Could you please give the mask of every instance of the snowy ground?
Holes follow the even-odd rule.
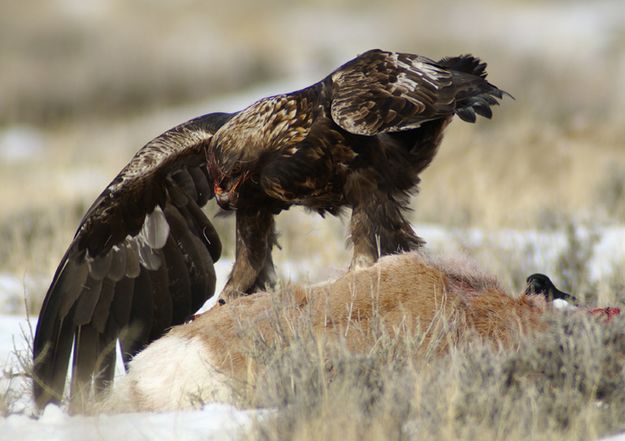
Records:
[[[253,411],[241,411],[227,405],[208,405],[201,410],[184,412],[123,414],[92,417],[77,416],[69,417],[57,407],[50,405],[38,420],[22,415],[13,415],[0,421],[0,434],[3,439],[21,440],[25,441],[45,439],[49,441],[58,440],[77,440],[92,439],[117,441],[121,439],[125,441],[144,440],[175,440],[182,441],[203,440],[224,440],[237,439],[246,426],[252,421]]]
[[[224,440],[237,439],[259,413],[253,410],[240,410],[228,405],[211,404],[197,411],[158,413],[140,413],[89,417],[81,416],[69,416],[56,406],[48,406],[42,416],[38,419],[33,418],[34,409],[29,399],[28,384],[24,379],[17,377],[9,381],[6,377],[18,371],[19,362],[16,354],[28,355],[27,340],[22,336],[29,333],[29,327],[25,319],[15,316],[0,316],[0,365],[3,369],[4,374],[0,381],[0,398],[6,394],[15,397],[22,393],[23,399],[17,399],[10,410],[13,414],[7,417],[0,418],[0,439],[5,440],[38,441],[44,439],[48,441],[61,440],[79,440],[90,439],[118,441],[151,440],[176,440],[183,441],[204,440]]]
[[[35,325],[34,319],[29,325],[25,318],[17,316],[0,315],[0,367],[5,372],[0,381],[0,398],[6,394],[14,398],[10,400],[12,407],[7,411],[12,415],[0,419],[0,439],[18,439],[25,441],[44,439],[53,440],[83,440],[88,433],[90,439],[115,440],[122,438],[126,441],[167,439],[190,440],[237,439],[258,415],[258,411],[238,409],[223,405],[209,405],[201,410],[186,412],[126,414],[111,416],[86,417],[78,416],[71,417],[55,406],[49,406],[39,419],[32,417],[34,410],[29,400],[28,382],[19,376],[8,380],[12,373],[19,372],[19,357],[29,358],[28,340]],[[444,254],[456,247],[459,242],[451,239],[461,236],[464,246],[478,246],[490,243],[497,243],[520,250],[530,243],[542,251],[537,267],[554,258],[566,243],[565,234],[556,232],[520,231],[509,230],[486,233],[478,229],[450,231],[434,226],[420,225],[414,227],[428,242],[428,247]],[[620,245],[625,242],[625,226],[604,229],[595,247],[595,254],[591,265],[593,277],[598,278],[609,271],[615,263],[625,261],[625,252]],[[23,295],[26,280],[3,273],[0,277],[0,306],[3,299]],[[284,276],[293,280],[309,277],[305,262],[293,262],[281,269]],[[218,292],[223,285],[232,262],[225,260],[217,263]],[[624,435],[608,439],[612,441],[625,441]],[[213,306],[212,301],[204,307]]]
[[[48,441],[61,440],[78,440],[89,439],[123,441],[146,440],[176,440],[181,441],[206,440],[224,440],[237,439],[259,413],[253,410],[240,410],[228,405],[208,405],[197,411],[158,413],[140,413],[93,417],[69,416],[56,406],[48,406],[42,416],[37,420],[33,416],[35,412],[30,397],[28,381],[20,377],[13,377],[14,373],[19,372],[19,357],[30,357],[28,340],[36,325],[34,318],[30,323],[23,317],[7,315],[0,315],[0,367],[4,373],[0,377],[0,399],[4,396],[9,396],[12,406],[9,410],[11,415],[0,419],[0,440],[38,441],[44,438]],[[5,274],[0,279],[0,300],[7,295],[7,289],[22,292],[18,282]],[[223,284],[230,268],[231,262],[221,260],[217,265],[217,271],[219,282],[218,291]],[[205,308],[213,305],[210,301]]]

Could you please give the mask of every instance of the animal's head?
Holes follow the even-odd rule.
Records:
[[[241,167],[242,162],[233,158],[229,158],[219,148],[209,148],[207,151],[207,162],[208,170],[213,182],[213,191],[217,202],[220,207],[226,210],[231,210],[236,209],[239,198],[240,188],[249,179],[250,171]]]
[[[547,301],[552,302],[557,299],[561,299],[570,303],[577,304],[577,299],[573,296],[565,292],[559,290],[553,283],[548,276],[538,273],[530,275],[527,279],[527,285],[525,291],[526,295],[543,295]]]

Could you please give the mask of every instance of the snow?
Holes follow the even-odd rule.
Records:
[[[29,341],[36,325],[36,320],[31,320],[30,327],[25,317],[0,315],[0,400],[6,396],[11,404],[8,417],[0,418],[0,439],[11,439],[25,441],[81,440],[86,439],[135,441],[174,439],[181,441],[206,440],[237,440],[256,418],[262,417],[265,411],[241,410],[229,405],[210,404],[197,411],[154,413],[136,413],[113,415],[85,416],[70,416],[57,406],[49,405],[39,419],[32,418],[37,413],[30,398],[30,384],[24,377],[13,375],[21,371],[19,358],[30,359]],[[21,285],[20,279],[3,273],[0,286],[0,299],[4,298],[8,291],[16,291]],[[217,289],[221,290],[233,261],[223,260],[216,264],[218,283]],[[207,309],[215,303],[216,298],[212,298],[202,309]],[[3,411],[0,404],[0,416]]]
[[[536,251],[535,255],[526,257],[534,259],[535,268],[543,268],[540,272],[550,272],[550,267],[564,250],[567,244],[567,239],[565,231],[516,230],[512,229],[490,230],[486,231],[478,228],[448,230],[442,227],[434,225],[414,225],[415,232],[426,240],[429,249],[444,253],[458,251],[464,248],[478,248],[488,245],[505,250],[525,250],[530,247]],[[581,240],[597,232],[599,237],[593,249],[593,255],[589,264],[591,280],[596,281],[611,274],[616,266],[621,266],[625,259],[625,250],[622,246],[625,241],[625,226],[611,226],[591,231],[587,228],[577,228],[576,233]]]
[[[21,350],[25,350],[28,348],[28,344],[24,336],[30,336],[29,326],[26,319],[16,316],[6,316],[0,315],[0,366],[6,366],[7,362],[10,361],[11,356],[10,352],[14,349]]]
[[[25,304],[24,299],[30,297],[33,293],[40,292],[45,292],[49,283],[49,279],[39,276],[35,277],[28,275],[19,275],[8,272],[0,272],[0,314],[25,314]]]
[[[70,416],[57,406],[49,405],[38,420],[33,418],[35,411],[30,400],[28,382],[20,377],[7,380],[6,373],[19,371],[19,364],[16,353],[27,357],[29,353],[27,341],[22,335],[29,335],[29,327],[26,319],[15,316],[0,316],[0,366],[5,374],[0,380],[0,396],[22,394],[10,409],[13,414],[0,419],[0,438],[26,441],[53,440],[77,440],[90,439],[123,441],[176,439],[180,441],[205,440],[222,440],[237,439],[256,417],[262,417],[263,413],[255,410],[241,410],[229,405],[210,404],[197,411],[156,413],[136,413],[113,415],[83,416]]]
[[[0,415],[2,415],[2,400],[5,399],[10,406],[6,412],[33,414],[33,410],[29,393],[23,393],[29,389],[28,381],[23,376],[15,376],[22,371],[20,364],[20,359],[30,359],[29,341],[31,337],[30,329],[26,319],[18,316],[0,316]],[[4,421],[0,419],[0,429]]]
[[[0,368],[4,374],[0,376],[0,398],[7,395],[12,406],[8,410],[9,416],[0,419],[0,434],[2,439],[18,439],[22,441],[49,440],[78,440],[95,438],[103,440],[159,440],[163,439],[194,440],[238,439],[253,422],[268,412],[261,410],[242,410],[226,405],[210,404],[196,411],[88,416],[70,416],[57,406],[48,406],[38,420],[33,417],[37,413],[30,401],[30,387],[27,379],[16,374],[20,372],[20,359],[30,359],[28,340],[36,323],[32,319],[30,326],[25,318],[17,316],[0,315]],[[553,260],[566,245],[566,235],[562,232],[525,231],[515,230],[484,231],[479,229],[465,229],[449,230],[433,225],[416,225],[415,230],[427,240],[429,249],[442,254],[466,246],[476,246],[491,244],[511,249],[522,249],[529,244],[537,248],[542,263]],[[610,271],[614,262],[625,261],[625,252],[620,245],[625,242],[625,227],[611,227],[602,230],[591,263],[592,277],[599,278]],[[6,298],[17,296],[24,292],[25,278],[3,273],[0,277],[0,307],[6,303]],[[307,278],[310,267],[306,262],[287,262],[281,270],[293,281]],[[216,263],[217,291],[221,290],[232,265],[232,259],[223,259]],[[625,434],[603,439],[609,441],[625,441]],[[215,296],[204,305],[203,311],[209,308],[217,301]],[[580,230],[579,235],[590,234],[588,230]]]
[[[10,162],[16,162],[35,159],[42,150],[45,143],[44,135],[38,130],[34,128],[25,126],[16,126],[0,131],[0,159]]]
[[[183,412],[122,414],[117,415],[81,416],[69,416],[56,406],[49,405],[38,420],[32,419],[24,415],[12,415],[0,421],[0,431],[5,439],[19,439],[23,441],[44,439],[48,441],[61,440],[76,440],[91,439],[119,441],[175,439],[179,441],[206,440],[220,440],[237,439],[242,432],[253,421],[254,411],[241,411],[231,406],[223,405],[207,405],[202,410]]]

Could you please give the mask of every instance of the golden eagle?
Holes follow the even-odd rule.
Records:
[[[273,272],[271,249],[275,242],[273,215],[296,204],[318,212],[335,214],[345,207],[351,208],[351,240],[353,244],[352,269],[372,265],[379,256],[415,249],[423,243],[404,216],[410,193],[416,191],[420,172],[430,164],[441,141],[444,129],[455,114],[467,122],[474,122],[477,114],[488,118],[492,116],[491,108],[505,93],[486,80],[486,64],[470,55],[432,60],[418,55],[371,50],[341,66],[320,82],[296,92],[264,98],[236,114],[216,132],[207,151],[209,173],[213,180],[216,200],[223,209],[236,209],[236,262],[223,294],[227,298],[263,287]]]
[[[337,214],[342,208],[351,208],[352,267],[370,266],[379,256],[415,249],[422,244],[404,216],[410,193],[416,191],[420,173],[433,159],[445,128],[455,114],[465,121],[475,122],[476,114],[491,118],[491,109],[505,93],[486,80],[485,64],[470,55],[432,60],[418,55],[371,50],[351,60],[314,85],[295,92],[261,99],[240,112],[206,114],[169,130],[144,146],[104,191],[86,213],[55,274],[40,313],[33,347],[34,365],[34,393],[38,406],[61,399],[73,346],[72,394],[96,390],[112,379],[118,339],[125,362],[172,325],[182,323],[214,293],[215,279],[213,264],[220,256],[221,245],[217,234],[200,208],[213,196],[223,209],[236,209],[236,259],[222,296],[228,298],[271,285],[274,273],[271,252],[276,240],[273,215],[298,204],[323,214]]]

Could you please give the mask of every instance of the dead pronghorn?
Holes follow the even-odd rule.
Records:
[[[511,345],[521,333],[541,329],[541,316],[547,307],[546,294],[530,288],[517,299],[507,295],[494,280],[463,264],[438,263],[413,253],[384,257],[374,266],[348,273],[336,281],[305,288],[293,287],[274,294],[259,293],[216,306],[189,323],[174,327],[169,333],[137,355],[130,365],[129,373],[118,381],[99,407],[102,411],[167,410],[190,408],[200,403],[233,400],[233,386],[253,383],[265,367],[251,356],[249,349],[257,337],[266,342],[288,345],[299,320],[306,319],[314,335],[329,339],[341,339],[349,350],[364,353],[372,348],[377,337],[375,327],[393,335],[404,333],[421,333],[424,348],[429,348],[432,339],[439,339],[438,350],[443,350],[469,336],[478,336],[494,344]],[[278,298],[282,298],[282,307],[276,307]]]

